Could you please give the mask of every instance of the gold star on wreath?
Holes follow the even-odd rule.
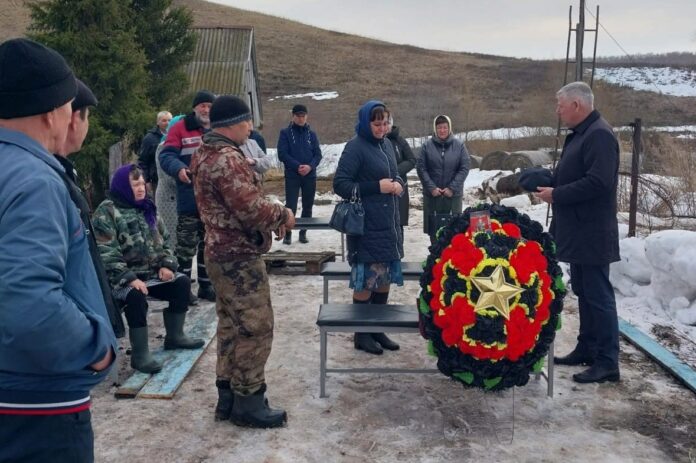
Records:
[[[474,308],[475,312],[489,308],[493,308],[499,312],[504,318],[509,319],[510,311],[509,300],[524,291],[524,289],[506,282],[502,267],[498,265],[489,277],[478,277],[472,278],[473,283],[480,292],[479,297]]]

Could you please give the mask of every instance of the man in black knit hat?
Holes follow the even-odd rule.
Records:
[[[203,134],[210,130],[210,110],[216,95],[206,90],[199,90],[193,100],[193,112],[177,122],[169,128],[163,147],[159,155],[160,166],[169,175],[175,178],[177,185],[177,225],[176,232],[177,242],[175,252],[182,273],[191,278],[193,257],[197,255],[198,284],[199,282],[198,297],[214,302],[217,298],[208,276],[205,263],[205,230],[199,216],[189,170],[191,158],[200,145]],[[191,293],[191,303],[196,304],[196,297]]]
[[[286,420],[286,411],[277,409],[271,409],[265,399],[266,387],[264,368],[271,351],[273,335],[273,315],[268,277],[262,255],[270,249],[272,231],[282,240],[286,230],[293,228],[295,221],[293,211],[264,198],[260,177],[255,174],[240,148],[248,138],[251,127],[251,113],[247,104],[235,96],[221,96],[214,103],[210,113],[212,130],[203,136],[203,143],[192,159],[191,170],[194,175],[194,186],[202,220],[206,227],[206,253],[210,275],[220,296],[216,308],[218,316],[218,356],[216,370],[216,382],[219,398],[215,413],[216,419],[229,419],[237,425],[263,428],[282,426]]]
[[[71,104],[79,90],[75,77],[65,61],[57,52],[28,39],[13,39],[0,44],[0,157],[7,160],[0,171],[0,329],[0,461],[45,462],[93,462],[93,446],[89,391],[108,374],[117,346],[94,267],[90,258],[86,229],[61,176],[63,169],[52,153],[63,151],[73,112]]]

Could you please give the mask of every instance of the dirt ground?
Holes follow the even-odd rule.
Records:
[[[151,461],[200,462],[433,462],[456,461],[545,462],[574,461],[631,462],[696,461],[696,397],[633,347],[621,342],[621,383],[579,386],[570,379],[579,368],[556,367],[554,398],[547,398],[545,381],[530,380],[528,386],[493,394],[464,388],[440,374],[380,375],[330,375],[327,384],[328,398],[319,399],[319,333],[314,322],[322,296],[322,282],[318,276],[270,276],[276,320],[274,347],[266,369],[270,403],[288,410],[288,427],[277,430],[251,430],[212,420],[215,403],[215,339],[208,348],[172,400],[114,399],[112,384],[103,384],[92,393],[96,460],[102,462],[147,462]],[[329,335],[329,364],[335,366],[380,366],[429,368],[435,365],[418,334],[394,335],[402,350],[377,357],[353,350],[350,334]],[[565,353],[573,347],[577,324],[577,302],[568,297],[556,345],[557,352]],[[426,250],[419,217],[414,217],[406,232],[406,260],[421,260]],[[309,245],[292,244],[290,250],[322,250],[340,245],[334,231],[311,232]],[[393,289],[391,303],[413,303],[419,290],[417,282],[406,282],[405,287]],[[350,294],[345,282],[331,282],[331,301],[349,301]],[[155,310],[150,316],[154,344],[161,341],[161,315]],[[331,206],[318,206],[317,216],[330,213]],[[122,372],[128,373],[127,356],[121,356]],[[211,310],[210,304],[192,310]]]

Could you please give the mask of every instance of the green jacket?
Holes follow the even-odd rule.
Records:
[[[113,199],[106,199],[98,206],[93,215],[93,223],[96,239],[101,257],[112,287],[125,286],[135,279],[145,280],[158,277],[159,268],[165,267],[173,271],[177,271],[178,263],[172,251],[166,244],[169,237],[162,220],[158,217],[157,222],[157,230],[150,229],[141,210]]]

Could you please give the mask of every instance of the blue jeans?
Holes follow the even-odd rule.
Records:
[[[578,297],[580,326],[578,341],[578,350],[595,358],[595,363],[608,368],[618,368],[619,340],[618,320],[614,290],[609,280],[609,265],[591,265],[571,264],[571,283],[573,291]]]
[[[77,413],[58,415],[0,415],[0,463],[42,463],[46,462],[57,463],[92,463],[94,459],[93,443],[94,437],[91,422],[91,415],[89,409]]]

